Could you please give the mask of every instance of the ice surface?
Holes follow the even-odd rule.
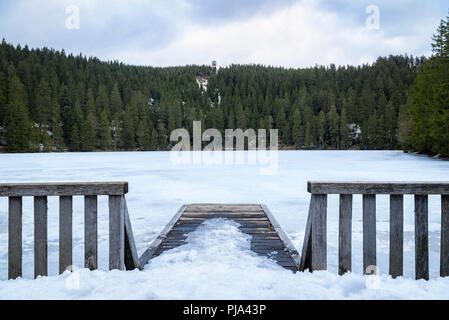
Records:
[[[414,281],[414,250],[413,197],[405,196],[405,209],[404,278],[393,280],[388,277],[388,258],[389,232],[388,196],[378,196],[377,231],[377,254],[381,277],[374,279],[362,276],[362,229],[361,196],[355,196],[353,218],[353,274],[341,277],[337,276],[338,252],[338,196],[330,196],[328,218],[328,272],[294,274],[279,267],[268,259],[256,256],[250,250],[247,235],[241,234],[232,221],[212,221],[189,237],[189,245],[168,252],[155,260],[142,272],[106,272],[108,265],[108,214],[106,197],[99,197],[99,270],[92,272],[84,269],[58,276],[58,202],[56,197],[49,197],[49,277],[33,280],[33,223],[32,198],[24,198],[23,231],[23,256],[24,279],[7,281],[7,198],[0,198],[0,299],[19,298],[105,298],[123,299],[144,298],[192,298],[196,299],[225,298],[245,299],[348,298],[358,299],[409,298],[449,298],[449,279],[439,279],[440,197],[431,196],[429,205],[430,257],[430,273],[432,281]],[[258,165],[220,165],[192,164],[176,165],[170,162],[169,152],[24,154],[0,154],[0,182],[97,181],[129,181],[128,206],[139,255],[145,250],[182,204],[198,202],[239,203],[266,203],[300,252],[302,245],[310,197],[306,189],[306,180],[373,181],[449,181],[449,162],[393,151],[280,151],[278,170],[275,175],[261,175]],[[74,197],[74,265],[83,268],[83,197]],[[71,284],[77,276],[80,280],[79,290]]]

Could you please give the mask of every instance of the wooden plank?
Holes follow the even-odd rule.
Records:
[[[125,266],[126,270],[130,270],[137,269],[141,270],[141,267],[139,263],[139,258],[138,256],[134,238],[130,219],[127,205],[125,197],[124,199],[125,217],[125,254],[124,252],[125,260]]]
[[[373,274],[369,271],[373,269],[372,268],[377,266],[376,257],[376,195],[368,194],[370,195],[365,194],[363,197],[363,266],[364,274]]]
[[[403,217],[404,213],[403,202],[403,195],[390,195],[390,247],[389,252],[390,256],[389,261],[389,274],[394,278],[398,277],[403,275]]]
[[[114,269],[123,270],[124,264],[124,220],[124,196],[119,196],[113,195],[109,197],[109,269],[112,270]]]
[[[259,218],[252,215],[248,217],[242,215],[230,216],[230,220],[231,219],[237,222],[245,222],[249,221],[249,222],[253,221],[260,222],[269,222],[268,218],[264,214],[260,214]],[[179,222],[184,222],[188,223],[190,222],[194,223],[199,222],[203,222],[211,218],[217,217],[214,215],[206,214],[201,217],[189,216],[187,215],[189,214],[183,214],[178,221]]]
[[[449,195],[442,195],[441,200],[441,212],[442,216],[441,221],[441,238],[440,259],[440,273],[441,277],[449,277]]]
[[[260,205],[253,204],[247,205],[222,204],[208,204],[202,205],[192,204],[186,208],[185,212],[199,212],[197,213],[206,212],[221,212],[225,213],[252,212],[263,212],[263,211]]]
[[[287,259],[291,258],[291,256],[278,250],[260,249],[252,249],[252,251],[253,251],[259,255],[268,257],[274,259]]]
[[[416,279],[422,279],[429,280],[429,264],[428,241],[428,195],[415,195],[415,271]]]
[[[71,270],[72,262],[72,231],[73,201],[72,196],[61,196],[59,199],[59,273],[61,274],[68,269]]]
[[[240,231],[244,233],[251,234],[265,234],[270,231],[269,229],[265,228],[239,228]]]
[[[278,241],[263,240],[263,243],[270,244],[278,244],[279,246],[283,245],[292,259],[294,263],[297,271],[299,270],[300,262],[300,257],[298,251],[285,233],[276,219],[272,213],[266,205],[262,204],[261,206],[269,220],[272,226],[278,235],[280,239],[279,243]]]
[[[353,195],[340,195],[339,218],[339,274],[342,275],[348,272],[351,272],[352,268],[352,215]]]
[[[159,247],[160,245],[167,236],[171,230],[183,213],[187,206],[183,205],[177,212],[174,216],[166,226],[161,232],[157,238],[152,242],[147,250],[143,253],[139,259],[140,266],[143,268],[154,255],[156,251]]]
[[[306,224],[306,228],[305,232],[303,245],[300,263],[299,271],[304,271],[308,269],[310,270],[311,268],[311,261],[312,249],[311,242],[312,224],[314,205],[315,197],[316,196],[312,195],[311,196],[309,207],[308,216]]]
[[[263,211],[259,211],[251,213],[243,212],[223,212],[201,212],[193,213],[195,212],[184,213],[182,218],[185,220],[188,219],[207,219],[213,218],[236,219],[267,219]]]
[[[308,181],[308,192],[315,194],[364,194],[368,195],[381,194],[406,194],[423,195],[438,194],[436,195],[445,194],[449,194],[449,183],[445,182],[340,182]]]
[[[268,220],[266,221],[241,221],[239,222],[235,220],[232,221],[239,223],[241,229],[242,228],[271,228],[272,226]],[[178,221],[176,225],[174,226],[181,228],[198,227],[203,224],[206,220],[202,221],[192,222],[191,221],[185,222],[187,221]],[[211,219],[215,218],[216,217],[211,217]]]
[[[199,224],[203,223],[209,219],[213,218],[217,218],[216,216],[212,215],[208,216],[210,217],[198,218],[182,218],[182,216],[178,222],[178,224]],[[254,219],[248,218],[243,218],[240,217],[236,218],[227,218],[225,219],[230,219],[241,224],[248,223],[267,223],[271,222],[265,217],[266,218],[252,218]],[[218,217],[221,218],[223,217]]]
[[[22,276],[22,197],[9,197],[8,224],[8,279],[14,279]]]
[[[314,208],[313,212],[312,223],[312,232],[311,236],[312,248],[312,252],[311,267],[312,271],[321,270],[327,270],[327,195],[319,194],[321,195],[315,194]]]
[[[189,233],[193,232],[203,223],[208,220],[224,215],[229,219],[236,221],[240,224],[239,231],[252,235],[250,247],[252,251],[260,255],[266,256],[277,261],[282,266],[292,271],[297,271],[299,264],[298,258],[294,259],[294,255],[298,256],[296,249],[282,230],[279,224],[265,205],[256,205],[263,210],[252,215],[235,205],[215,205],[207,204],[195,206],[196,213],[186,212],[185,209],[191,206],[186,206],[180,209],[170,222],[142,256],[139,260],[144,264],[150,259],[159,255],[168,250],[173,249],[186,244],[185,241]],[[237,211],[221,211],[223,209],[231,209]],[[246,210],[249,206],[240,206]],[[213,211],[217,207],[220,211]],[[242,215],[245,215],[242,220]]]
[[[47,259],[47,214],[48,210],[47,201],[47,197],[43,196],[34,197],[34,277],[41,276],[47,276],[48,272]]]
[[[59,196],[82,195],[125,195],[128,191],[128,182],[51,182],[49,183],[10,183],[0,184],[0,196],[4,197],[15,196]]]
[[[85,249],[85,268],[92,270],[96,270],[98,267],[98,201],[97,196],[88,195],[84,197],[84,205],[85,213],[84,211]]]

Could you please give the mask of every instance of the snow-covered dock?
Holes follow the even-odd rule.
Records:
[[[293,271],[298,271],[299,267],[299,255],[294,246],[283,231],[269,210],[267,206],[256,204],[193,204],[182,206],[157,238],[152,243],[140,258],[140,265],[144,266],[153,258],[159,256],[164,252],[181,246],[187,244],[188,235],[196,230],[201,225],[208,220],[220,218],[231,220],[239,224],[239,230],[251,236],[251,250],[259,255],[270,258],[284,268]]]

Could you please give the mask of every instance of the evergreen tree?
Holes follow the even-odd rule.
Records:
[[[349,125],[345,108],[343,108],[341,112],[341,114],[339,126],[340,148],[345,149],[351,147],[352,142],[350,138],[350,134]]]
[[[4,126],[6,119],[7,110],[6,105],[7,105],[7,101],[8,83],[6,75],[1,71],[0,72],[0,126]]]
[[[449,16],[446,21],[441,21],[432,46],[436,55],[424,64],[419,73],[411,90],[410,97],[406,107],[402,107],[401,114],[402,121],[405,119],[405,124],[401,124],[401,140],[412,149],[419,152],[431,154],[439,154],[443,156],[449,156],[449,65],[447,40],[449,37]]]
[[[327,115],[327,120],[329,128],[328,131],[328,145],[332,148],[338,148],[340,147],[339,128],[339,116],[335,105],[332,105]]]
[[[29,139],[30,123],[28,113],[26,95],[25,89],[18,76],[14,76],[9,80],[8,99],[6,121],[6,137],[7,147],[9,152],[25,152],[29,151]]]
[[[148,125],[148,122],[144,120],[140,120],[138,128],[137,136],[138,146],[140,150],[142,150],[146,151],[151,150],[151,134],[150,129]]]
[[[167,132],[165,126],[163,122],[159,122],[158,125],[157,129],[158,133],[158,145],[161,150],[166,150],[168,145],[168,137]]]
[[[100,118],[100,122],[99,126],[100,126],[99,130],[100,142],[100,148],[103,150],[109,150],[111,146],[111,132],[110,125],[106,111],[105,110],[101,112]]]
[[[293,143],[295,144],[296,148],[300,148],[304,143],[304,129],[302,125],[302,121],[301,116],[299,109],[295,109],[293,113],[292,122],[292,135]]]
[[[81,151],[85,152],[89,152],[94,150],[95,146],[95,141],[96,133],[95,135],[96,122],[95,117],[93,113],[88,113],[87,118],[83,120],[81,125],[80,140],[80,145]]]
[[[438,57],[444,57],[448,58],[449,56],[449,15],[445,20],[441,20],[440,24],[437,30],[437,33],[433,35],[432,40],[433,40],[432,47],[433,51],[436,55]]]
[[[76,152],[81,151],[81,142],[79,130],[77,124],[75,124],[72,128],[72,130],[70,134],[69,147],[70,151]]]
[[[124,149],[127,150],[132,150],[134,149],[136,145],[135,140],[134,121],[133,120],[132,115],[129,111],[124,115],[123,126],[123,141]]]
[[[111,103],[111,113],[113,114],[122,112],[123,104],[121,96],[117,83],[115,83],[111,93],[110,101]]]

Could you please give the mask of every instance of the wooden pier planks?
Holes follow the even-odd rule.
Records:
[[[223,218],[230,219],[240,224],[239,229],[243,232],[251,235],[251,250],[260,255],[269,257],[285,268],[294,271],[298,271],[299,267],[299,254],[269,210],[265,205],[253,204],[193,204],[182,206],[161,233],[144,253],[139,260],[141,266],[147,264],[150,259],[159,255],[168,250],[184,245],[188,234],[194,231],[203,223],[208,219],[219,218]]]

